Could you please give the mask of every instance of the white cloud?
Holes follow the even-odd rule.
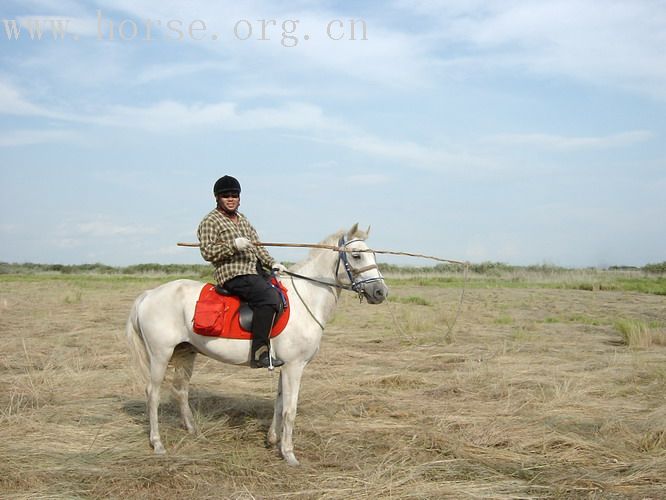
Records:
[[[9,83],[0,81],[0,113],[8,115],[41,116],[45,116],[49,114],[47,110],[32,103],[24,97],[18,89]]]
[[[81,10],[81,3],[75,0],[20,0],[20,4],[22,8],[38,11],[47,12],[51,14],[58,13],[67,13],[71,15],[73,13],[79,13]]]
[[[160,101],[148,106],[111,106],[90,110],[86,114],[66,113],[48,107],[34,104],[12,85],[0,81],[0,114],[30,116],[58,119],[64,121],[141,130],[152,132],[175,132],[184,133],[203,127],[216,126],[226,130],[258,130],[270,128],[289,130],[342,130],[346,125],[337,119],[326,116],[320,107],[306,103],[291,102],[269,107],[254,107],[242,108],[237,103],[224,101],[213,103],[186,104],[175,101]],[[0,142],[0,145],[11,145],[15,143],[26,143],[41,137],[42,141],[50,137],[57,140],[57,134],[62,132],[48,132],[30,134],[17,132]]]
[[[224,102],[206,105],[202,104],[187,105],[173,101],[162,101],[147,107],[125,106],[114,106],[110,108],[101,110],[95,115],[89,118],[90,122],[108,126],[139,129],[147,131],[166,131],[170,130],[184,132],[195,126],[206,126],[227,121],[233,117],[235,104]]]
[[[111,215],[93,215],[89,218],[73,219],[64,221],[54,228],[54,240],[61,242],[62,245],[67,246],[79,245],[92,239],[100,239],[117,237],[140,236],[159,233],[158,229],[138,224],[130,223],[122,223],[115,221]]]
[[[329,141],[356,151],[376,157],[385,158],[399,163],[408,168],[454,173],[462,173],[469,174],[475,171],[489,172],[497,168],[496,163],[480,156],[463,153],[456,153],[443,150],[437,147],[431,147],[410,141],[403,141],[387,139],[358,131],[350,131],[352,132]]]
[[[156,234],[159,232],[155,228],[151,228],[138,225],[128,224],[119,224],[105,217],[100,217],[94,220],[85,221],[63,226],[62,229],[80,237],[100,237],[119,236]]]
[[[0,223],[0,233],[3,233],[7,235],[11,235],[16,233],[19,228],[16,224]]]
[[[490,67],[503,67],[522,72],[561,76],[602,86],[610,86],[622,88],[666,100],[666,10],[662,2],[647,0],[622,1],[608,0],[601,4],[594,0],[556,0],[488,2],[472,1],[408,1],[399,0],[395,5],[412,13],[417,12],[429,21],[436,20],[438,31],[431,34],[433,53],[452,46],[465,47],[465,57],[458,61],[466,71],[485,70]]]
[[[255,98],[263,98],[267,97],[276,98],[286,98],[294,100],[303,96],[307,90],[313,91],[311,89],[307,89],[300,85],[293,84],[288,86],[275,83],[271,83],[257,82],[253,80],[249,80],[244,84],[240,84],[228,90],[229,94],[234,98],[241,100],[247,100]]]
[[[151,256],[157,255],[170,257],[175,256],[181,257],[183,253],[182,248],[175,245],[167,245],[169,246],[164,246],[153,249],[152,248],[144,253],[147,257],[151,258]]]
[[[387,183],[391,181],[391,177],[381,174],[358,174],[356,175],[352,175],[347,177],[347,182],[352,186],[371,186],[383,184]]]
[[[134,83],[139,85],[148,84],[183,76],[214,71],[227,70],[233,69],[226,64],[219,61],[210,61],[201,61],[193,63],[184,63],[180,64],[176,63],[167,65],[153,65],[141,70],[135,78]]]
[[[244,108],[233,102],[220,102],[209,104],[185,104],[174,101],[163,101],[147,106],[114,106],[83,114],[67,114],[33,105],[10,86],[6,86],[8,96],[15,95],[20,105],[14,112],[24,111],[47,117],[56,117],[66,121],[160,133],[191,133],[204,127],[218,127],[223,130],[245,131],[275,129],[301,133],[303,139],[334,144],[375,157],[385,158],[402,163],[407,167],[450,171],[474,169],[487,170],[494,164],[474,155],[452,153],[413,142],[387,139],[368,133],[335,117],[328,116],[319,106],[298,102],[289,102],[278,106]],[[51,137],[56,140],[55,132]]]
[[[116,106],[102,111],[96,116],[80,119],[103,125],[138,129],[155,132],[175,132],[184,133],[202,127],[216,126],[226,130],[258,130],[272,128],[288,130],[304,130],[309,131],[325,129],[335,129],[341,126],[336,120],[326,117],[319,107],[304,103],[287,103],[279,106],[242,109],[234,102],[221,102],[210,104],[198,104],[188,105],[173,101],[164,101],[145,107]]]
[[[504,145],[513,146],[529,146],[555,150],[603,149],[629,146],[650,140],[655,136],[652,132],[644,130],[642,130],[624,132],[605,136],[599,136],[577,137],[535,133],[521,134],[499,134],[484,139],[488,142]]]
[[[68,249],[73,249],[81,246],[81,241],[77,239],[71,238],[58,238],[53,241],[53,245],[59,248]]]
[[[120,241],[128,245],[134,244],[146,236],[159,234],[159,229],[129,222],[118,222],[112,215],[94,215],[89,218],[77,218],[64,221],[54,227],[51,236],[47,237],[49,244],[59,248],[68,249],[80,248],[89,245],[102,248]]]
[[[68,130],[17,130],[4,133],[0,138],[0,147],[10,147],[50,143],[57,143],[77,141],[80,137],[78,133]]]
[[[415,36],[384,28],[378,20],[366,19],[367,31],[367,40],[346,40],[332,41],[326,34],[326,27],[337,15],[332,13],[317,13],[304,18],[303,24],[315,29],[319,28],[320,33],[307,41],[302,41],[298,48],[299,54],[307,60],[298,62],[309,67],[336,76],[332,80],[338,80],[341,75],[359,82],[371,83],[380,87],[411,90],[432,85],[431,72],[430,68],[432,63],[427,46],[423,44],[421,37]],[[348,20],[344,28],[347,37],[351,29]]]
[[[410,88],[432,84],[428,76],[431,60],[419,37],[404,34],[399,31],[385,28],[379,19],[365,17],[367,40],[361,40],[362,24],[356,24],[356,40],[349,40],[351,25],[344,25],[345,37],[341,40],[332,40],[327,33],[328,23],[340,19],[349,22],[349,15],[331,10],[320,3],[308,2],[278,8],[273,2],[258,0],[237,4],[217,2],[191,1],[186,3],[151,0],[140,2],[124,0],[103,0],[100,4],[114,10],[102,15],[111,17],[111,12],[123,11],[128,18],[136,20],[161,20],[163,25],[169,19],[180,20],[185,27],[194,19],[204,20],[207,28],[205,40],[189,41],[187,36],[183,41],[190,43],[188,48],[223,55],[239,65],[254,67],[262,74],[261,84],[270,86],[283,75],[292,75],[330,85],[348,78],[365,83],[370,82],[381,87],[396,88]],[[298,20],[298,25],[292,36],[299,38],[295,47],[285,47],[282,42],[293,43],[284,39],[282,24],[286,20]],[[234,24],[242,19],[252,23],[253,35],[243,42],[234,36]],[[262,29],[261,20],[275,20],[275,25],[266,25],[266,40],[259,40]],[[220,36],[218,43],[212,42],[209,37],[214,33]],[[304,67],[309,69],[307,73],[302,72]]]

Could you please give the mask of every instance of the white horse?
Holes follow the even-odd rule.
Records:
[[[318,351],[325,324],[333,315],[342,289],[351,289],[372,304],[382,303],[389,292],[379,271],[373,254],[365,243],[369,231],[360,231],[357,223],[347,232],[342,231],[324,240],[324,244],[337,245],[347,251],[336,252],[324,249],[313,250],[305,261],[296,266],[293,272],[298,274],[282,280],[288,291],[291,309],[289,322],[284,331],[270,343],[277,357],[286,363],[281,367],[273,419],[266,438],[271,445],[280,444],[281,456],[291,465],[299,465],[293,450],[292,436],[302,372]],[[169,362],[174,366],[173,392],[179,406],[183,425],[191,433],[195,432],[194,420],[188,401],[188,388],[195,358],[198,353],[225,363],[249,366],[251,341],[202,336],[193,332],[192,321],[196,303],[203,284],[192,280],[176,280],[145,292],[135,300],[126,327],[126,335],[134,360],[146,378],[147,407],[150,423],[150,442],[156,454],[166,453],[158,431],[158,411],[160,387]]]

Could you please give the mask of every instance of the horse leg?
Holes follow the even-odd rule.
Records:
[[[301,363],[289,363],[281,370],[282,406],[282,428],[280,444],[280,450],[283,457],[289,465],[295,466],[300,465],[294,454],[292,436],[294,423],[296,415],[300,384],[305,364]]]
[[[267,436],[267,440],[270,445],[276,445],[280,439],[278,432],[281,431],[282,423],[283,400],[282,395],[283,394],[282,387],[282,373],[281,371],[279,377],[273,417]]]
[[[177,347],[171,361],[174,366],[173,390],[172,390],[174,397],[179,405],[182,423],[189,433],[194,434],[196,430],[192,413],[189,403],[189,384],[192,374],[196,353],[187,343]]]
[[[151,356],[150,365],[150,380],[146,388],[150,428],[150,443],[152,446],[155,454],[163,454],[167,453],[160,439],[158,424],[158,410],[160,398],[160,386],[164,378],[171,352],[166,356]]]

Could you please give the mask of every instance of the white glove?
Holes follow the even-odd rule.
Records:
[[[275,273],[279,274],[286,271],[287,269],[284,265],[278,262],[275,262],[272,266],[272,271]]]
[[[244,237],[239,237],[234,239],[234,245],[237,250],[242,252],[243,251],[252,247],[253,245],[251,241]]]

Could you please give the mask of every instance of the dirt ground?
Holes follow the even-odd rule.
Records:
[[[0,283],[0,498],[638,498],[666,498],[666,348],[662,344],[640,349],[626,347],[614,324],[620,319],[638,319],[662,330],[666,322],[666,297],[638,293],[539,289],[477,288],[467,290],[459,318],[451,334],[446,325],[453,319],[460,290],[423,286],[393,286],[391,302],[377,306],[361,304],[352,296],[343,296],[335,320],[327,326],[320,353],[304,374],[294,437],[296,454],[303,466],[290,469],[265,442],[277,380],[264,371],[226,366],[199,356],[192,381],[191,402],[200,432],[193,437],[180,428],[177,411],[165,389],[160,418],[166,457],[154,457],[148,442],[144,392],[129,368],[124,340],[119,339],[133,299],[165,278],[55,277],[4,277]]]

